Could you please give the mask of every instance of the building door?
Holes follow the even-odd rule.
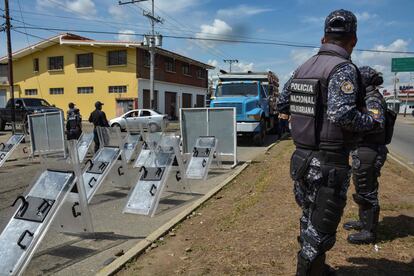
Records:
[[[134,100],[130,99],[126,100],[117,99],[116,102],[116,114],[117,116],[121,116],[122,115],[130,110],[132,110],[134,106]]]
[[[191,108],[192,106],[192,94],[183,93],[182,96],[182,108]]]
[[[150,109],[150,90],[146,89],[144,89],[143,92],[143,109]],[[156,90],[154,90],[154,101],[155,107],[154,105],[154,110],[158,110],[158,105],[159,107],[158,100],[158,91]]]
[[[177,102],[176,97],[177,99],[177,93],[175,92],[165,92],[165,112],[171,120],[176,120],[177,118]]]
[[[205,99],[204,95],[197,95],[196,98],[196,107],[204,107],[205,105]]]
[[[7,100],[6,95],[6,91],[5,89],[1,89],[0,92],[0,108],[4,108],[6,106]]]

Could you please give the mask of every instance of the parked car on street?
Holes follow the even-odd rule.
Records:
[[[14,98],[15,106],[15,118],[16,124],[22,124],[27,125],[27,115],[38,113],[53,112],[60,111],[60,109],[49,104],[46,100],[38,98]],[[6,125],[11,125],[12,121],[12,101],[10,98],[5,108],[0,108],[0,131],[4,129]]]
[[[161,114],[156,111],[148,109],[135,109],[130,111],[129,111],[124,114],[109,121],[109,125],[112,127],[119,127],[123,131],[127,129],[127,123],[129,128],[137,129],[140,128],[140,124],[144,128],[150,129],[152,131],[160,130],[163,125],[166,126],[167,120],[167,115]]]

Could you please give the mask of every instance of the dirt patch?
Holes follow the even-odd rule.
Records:
[[[197,275],[237,275],[242,274],[255,275],[259,274],[270,275],[294,275],[296,267],[296,255],[298,248],[296,237],[298,233],[300,209],[296,204],[292,192],[292,182],[288,174],[290,156],[294,148],[291,141],[283,141],[267,154],[258,159],[233,181],[171,232],[161,239],[136,260],[128,264],[118,275],[169,275],[174,274]],[[414,189],[413,180],[414,176],[394,163],[387,161],[380,180],[381,185],[380,196],[382,207],[379,230],[379,241],[376,246],[370,245],[357,246],[348,244],[346,240],[348,232],[339,227],[337,235],[337,243],[328,255],[328,263],[339,270],[337,275],[414,275]],[[357,205],[349,199],[342,222],[357,215]],[[354,191],[351,187],[349,195]]]

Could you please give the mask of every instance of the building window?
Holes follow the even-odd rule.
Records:
[[[108,51],[107,56],[107,64],[108,66],[119,65],[126,65],[127,63],[127,51],[125,50],[118,50],[114,51]]]
[[[191,76],[190,68],[190,64],[183,64],[182,67],[182,72],[184,75]]]
[[[165,61],[165,70],[168,72],[175,72],[175,60],[172,58],[166,58]]]
[[[80,94],[92,94],[93,92],[93,87],[91,86],[89,87],[78,87],[77,89],[77,93]]]
[[[197,74],[197,78],[201,79],[205,79],[206,75],[206,70],[202,69],[197,69],[197,73],[195,74]]]
[[[8,64],[0,64],[0,77],[8,77]]]
[[[127,86],[109,86],[109,93],[127,93]]]
[[[49,90],[49,94],[52,95],[57,95],[64,94],[64,88],[50,88]]]
[[[38,58],[34,58],[33,61],[33,71],[35,72],[39,72],[39,60]]]
[[[63,70],[64,60],[63,56],[57,56],[53,57],[48,57],[48,70]]]
[[[30,96],[37,95],[38,93],[37,89],[25,89],[25,94],[26,96]]]
[[[93,66],[93,53],[87,53],[85,54],[77,54],[76,65],[77,68],[92,68]]]

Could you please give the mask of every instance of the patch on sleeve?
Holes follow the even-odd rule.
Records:
[[[380,117],[380,113],[378,109],[369,109],[369,113],[371,114],[374,119],[378,119]]]
[[[354,91],[354,85],[349,81],[344,81],[341,85],[341,91],[345,93],[346,94],[352,94]]]

